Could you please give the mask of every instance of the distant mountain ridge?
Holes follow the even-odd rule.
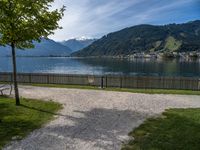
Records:
[[[120,55],[125,56],[143,52],[149,53],[166,52],[181,52],[196,51],[200,51],[200,20],[195,20],[197,21],[192,21],[187,23],[179,24],[172,24],[160,26],[148,25],[139,25],[124,29],[117,32],[111,33],[94,42],[94,43],[80,51],[73,53],[72,56],[84,57],[93,56],[118,56]]]
[[[32,49],[22,50],[17,50],[16,54],[17,56],[26,57],[52,57],[69,56],[71,54],[72,50],[66,46],[64,46],[61,44],[52,40],[48,39],[42,39],[40,43],[36,42],[33,42],[35,46],[36,47]],[[11,50],[9,46],[4,47],[0,46],[0,56],[11,56]]]
[[[95,39],[69,39],[69,40],[61,42],[61,44],[68,47],[74,52],[75,52],[84,48],[88,46],[94,42],[95,41],[97,40]]]

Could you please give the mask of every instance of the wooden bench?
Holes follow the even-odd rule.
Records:
[[[9,91],[9,95],[11,95],[13,89],[12,84],[3,84],[5,85],[0,85],[0,95],[4,95],[4,91]]]

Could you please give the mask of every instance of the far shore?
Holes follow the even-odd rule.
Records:
[[[111,55],[93,56],[70,56],[72,55],[66,56],[53,56],[55,55],[49,56],[18,56],[16,57],[23,58],[74,58],[78,59],[89,58],[109,58],[126,59],[132,60],[135,59],[164,59],[168,58],[173,59],[200,59],[200,52],[195,51],[193,52],[184,52],[178,53],[178,52],[160,53],[136,53],[129,55],[117,55],[111,56]],[[12,57],[10,56],[0,56],[1,57]]]

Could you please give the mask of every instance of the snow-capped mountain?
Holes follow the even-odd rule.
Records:
[[[74,52],[75,52],[84,48],[90,45],[98,39],[90,39],[83,37],[80,38],[76,38],[70,39],[66,41],[61,42],[61,44],[68,47]]]

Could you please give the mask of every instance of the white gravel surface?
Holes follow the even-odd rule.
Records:
[[[22,97],[47,100],[52,100],[63,104],[64,107],[57,116],[55,120],[46,125],[42,128],[34,131],[27,137],[21,141],[13,142],[4,148],[6,150],[119,150],[123,142],[129,140],[128,134],[131,130],[141,124],[146,118],[158,115],[166,109],[173,108],[200,107],[200,96],[167,95],[159,95],[139,94],[129,93],[88,90],[52,88],[21,86],[19,91]]]

